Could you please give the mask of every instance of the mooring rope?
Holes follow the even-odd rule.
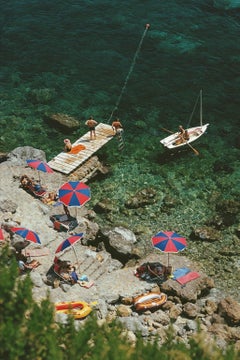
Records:
[[[146,24],[145,29],[142,36],[136,51],[134,56],[128,73],[125,80],[119,96],[115,105],[112,111],[108,120],[108,122],[109,124],[111,120],[115,111],[117,110],[128,82],[135,65],[137,57],[141,49],[144,38],[150,26],[150,24]]]

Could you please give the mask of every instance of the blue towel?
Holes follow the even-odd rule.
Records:
[[[180,268],[176,269],[173,273],[173,279],[176,280],[176,279],[181,277],[185,275],[191,271],[190,269],[186,268]]]

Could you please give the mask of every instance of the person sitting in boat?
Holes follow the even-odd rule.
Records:
[[[180,144],[189,140],[189,135],[188,130],[185,130],[182,125],[179,125],[179,130],[177,139],[175,141],[175,145],[176,145]]]
[[[115,135],[121,133],[123,131],[123,127],[121,123],[118,118],[114,121],[113,121],[112,125],[112,129],[113,129]]]

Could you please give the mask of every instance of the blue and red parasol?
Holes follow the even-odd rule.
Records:
[[[91,199],[90,189],[85,183],[77,181],[69,181],[61,186],[59,190],[59,201],[63,203],[64,205],[68,206],[72,206],[79,207],[85,204],[85,203]]]
[[[4,241],[5,239],[3,232],[3,231],[0,227],[0,241]]]
[[[161,231],[154,236],[152,238],[152,242],[153,246],[163,252],[164,252],[168,253],[168,267],[169,265],[169,253],[177,253],[178,252],[184,250],[184,249],[187,245],[186,239],[180,235],[174,232],[170,231],[164,231],[166,232]]]
[[[26,161],[28,165],[29,166],[37,170],[47,173],[52,173],[54,172],[47,163],[39,160],[31,159],[30,160],[26,160]],[[39,174],[39,182],[40,180],[40,172]]]
[[[73,245],[83,237],[83,233],[79,233],[71,236],[62,242],[58,247],[55,252],[55,254],[56,254],[63,251],[69,247],[72,247],[74,251],[78,264],[79,264],[79,262],[76,251]]]
[[[58,247],[55,252],[56,253],[60,252],[64,250],[70,246],[71,246],[81,239],[83,237],[83,233],[78,233],[80,234],[76,234],[71,236],[62,242]]]
[[[20,227],[12,227],[10,230],[14,233],[31,242],[41,244],[41,242],[39,236],[33,231],[26,229],[28,228]]]

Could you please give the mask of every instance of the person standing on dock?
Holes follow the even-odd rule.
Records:
[[[123,127],[121,123],[118,118],[114,121],[113,120],[112,127],[112,128],[114,132],[114,134],[118,134],[122,132],[123,131]]]
[[[94,139],[93,138],[93,135],[95,140],[96,138],[95,128],[98,123],[93,118],[93,116],[89,116],[91,117],[85,122],[85,125],[87,125],[89,129],[90,133],[90,140]]]

